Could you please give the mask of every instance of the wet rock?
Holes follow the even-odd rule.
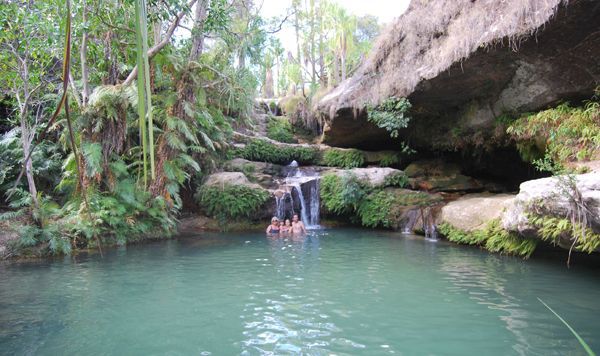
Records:
[[[445,205],[441,210],[438,223],[447,223],[460,230],[469,232],[482,229],[492,220],[501,218],[505,210],[512,202],[516,195],[509,194],[469,194],[460,198]]]

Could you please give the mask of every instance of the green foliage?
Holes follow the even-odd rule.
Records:
[[[549,306],[542,300],[539,297],[538,300],[551,312],[567,327],[576,338],[582,347],[586,352],[588,356],[594,356],[596,355],[586,342],[583,339],[562,317]]]
[[[406,115],[412,106],[409,101],[405,98],[390,97],[377,106],[367,106],[368,120],[379,127],[384,129],[389,132],[391,137],[394,138],[398,137],[400,129],[407,127],[410,120],[410,117]]]
[[[365,160],[364,155],[361,151],[354,149],[339,149],[333,148],[325,151],[323,157],[323,161],[325,165],[333,167],[339,167],[349,169],[363,166]]]
[[[436,203],[440,200],[438,196],[432,196],[426,193],[413,191],[403,190],[386,189],[376,191],[366,196],[361,202],[357,210],[358,215],[360,218],[363,226],[370,227],[375,227],[380,226],[388,228],[395,227],[404,211],[406,207],[426,207]]]
[[[346,174],[341,177],[334,174],[326,174],[321,178],[320,185],[320,196],[323,206],[329,211],[337,215],[343,215],[352,213],[357,209],[363,199],[369,193],[369,188],[353,174]]]
[[[391,218],[390,210],[395,201],[394,196],[384,191],[379,191],[369,195],[362,201],[357,210],[363,226],[373,228],[380,226],[388,228],[392,227],[394,222]]]
[[[19,174],[24,160],[19,128],[14,128],[0,135],[0,193],[5,192],[13,186],[16,179]],[[63,158],[63,152],[59,145],[53,142],[45,142],[36,146],[31,157],[33,169],[38,185],[42,188],[53,188],[57,183],[60,177],[61,165]],[[22,179],[18,187],[25,189],[27,185],[25,180]]]
[[[202,208],[206,213],[223,221],[230,219],[249,218],[269,200],[269,194],[266,190],[252,188],[243,186],[226,185],[222,187],[203,186],[197,194],[196,198]]]
[[[404,188],[408,186],[409,184],[409,180],[407,175],[403,172],[396,172],[396,173],[386,176],[384,180],[384,186],[387,187],[395,187]]]
[[[301,164],[311,164],[315,162],[317,155],[317,150],[311,147],[293,146],[281,146],[275,145],[265,140],[257,139],[249,142],[242,148],[231,150],[228,154],[230,158],[238,157],[253,161],[259,161],[277,164],[288,164],[294,160]]]
[[[499,219],[493,219],[482,229],[468,232],[458,229],[447,223],[440,224],[438,227],[439,232],[450,241],[461,244],[474,245],[481,246],[491,252],[513,255],[525,258],[529,258],[534,251],[537,245],[537,240],[522,238],[516,234],[504,230]]]
[[[512,233],[504,230],[499,219],[497,219],[489,222],[483,232],[487,239],[485,243],[485,248],[492,252],[496,252],[519,256],[525,258],[529,258],[534,251],[537,245],[537,240],[533,239],[520,238],[516,233]]]
[[[507,133],[517,141],[522,156],[526,160],[535,162],[538,169],[555,172],[570,162],[577,161],[584,161],[595,157],[600,149],[600,103],[596,101],[589,101],[582,107],[572,107],[566,103],[553,108],[534,114],[527,114],[517,120],[507,129]],[[539,144],[540,138],[544,140],[543,145]],[[543,150],[539,150],[538,146],[542,146]],[[535,151],[541,152],[535,155]]]
[[[562,237],[565,241],[573,241],[574,247],[577,250],[589,253],[595,252],[600,246],[600,234],[595,233],[591,228],[577,224],[573,224],[569,219],[558,217],[529,214],[528,219],[531,224],[537,228],[541,238],[546,241],[556,244],[558,244]]]
[[[450,241],[461,244],[472,245],[480,245],[486,242],[487,237],[481,231],[467,232],[458,229],[447,223],[441,223],[438,227],[439,232]]]
[[[386,153],[381,159],[379,162],[379,166],[384,167],[390,167],[398,165],[400,163],[400,159],[398,154],[392,153]]]
[[[295,143],[296,141],[294,137],[293,132],[292,126],[290,122],[287,118],[283,117],[270,117],[267,126],[267,137],[274,140],[285,143]]]

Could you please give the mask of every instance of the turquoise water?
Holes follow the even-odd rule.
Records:
[[[83,256],[56,261],[0,264],[0,354],[13,355],[235,355],[283,354],[450,355],[581,355],[583,351],[573,336],[536,298],[540,297],[565,318],[596,351],[600,351],[600,277],[597,271],[580,267],[567,270],[562,262],[520,259],[488,254],[479,250],[392,233],[342,229],[316,232],[297,240],[269,239],[260,234],[207,234],[193,238],[139,245],[105,252],[105,256]]]

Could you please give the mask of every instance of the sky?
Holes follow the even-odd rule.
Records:
[[[359,16],[367,14],[377,16],[382,24],[389,23],[396,17],[402,14],[408,7],[410,0],[337,0],[337,3],[341,5],[355,15]],[[267,18],[284,15],[286,11],[291,5],[292,0],[255,0],[255,5],[263,4],[261,11],[262,16]],[[286,49],[294,51],[295,45],[295,37],[290,23],[281,30],[277,35]]]

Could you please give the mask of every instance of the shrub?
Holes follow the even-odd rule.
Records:
[[[252,188],[244,186],[225,185],[224,187],[204,186],[201,188],[196,197],[199,203],[209,216],[215,217],[221,220],[243,218],[250,218],[252,214],[269,200],[269,193],[265,190]]]
[[[358,150],[354,149],[330,149],[324,152],[323,161],[326,166],[336,167],[347,168],[345,169],[360,167],[364,165],[365,158],[362,152]]]
[[[267,137],[274,140],[285,143],[293,143],[297,142],[294,137],[293,132],[292,126],[288,119],[286,118],[271,117],[268,122],[267,127]]]
[[[384,129],[389,132],[391,137],[394,138],[398,137],[398,130],[407,127],[410,120],[410,117],[406,115],[412,106],[407,98],[402,98],[390,97],[377,106],[367,106],[368,120],[379,127]]]
[[[355,176],[351,174],[347,174],[341,177],[334,174],[328,174],[323,176],[320,182],[320,195],[323,206],[329,211],[338,215],[350,214],[356,210],[364,197],[368,194],[368,187]]]
[[[397,165],[401,162],[398,155],[393,153],[386,153],[381,159],[378,164],[383,167],[389,167]]]
[[[292,161],[295,160],[302,164],[311,164],[316,161],[317,153],[316,149],[310,147],[275,145],[265,140],[258,139],[250,141],[244,148],[239,149],[235,149],[229,152],[229,158],[238,157],[253,161],[260,161],[277,164],[288,164]]]
[[[409,182],[408,178],[406,174],[402,172],[396,172],[396,173],[386,176],[384,180],[384,186],[387,187],[395,187],[404,188],[408,186]]]
[[[566,103],[551,109],[532,114],[527,114],[518,119],[507,129],[507,133],[517,141],[517,146],[524,160],[535,162],[539,169],[557,171],[557,169],[569,162],[576,161],[584,161],[594,157],[600,148],[600,103],[596,101],[588,101],[584,107],[571,107]],[[546,144],[540,144],[541,140]]]

